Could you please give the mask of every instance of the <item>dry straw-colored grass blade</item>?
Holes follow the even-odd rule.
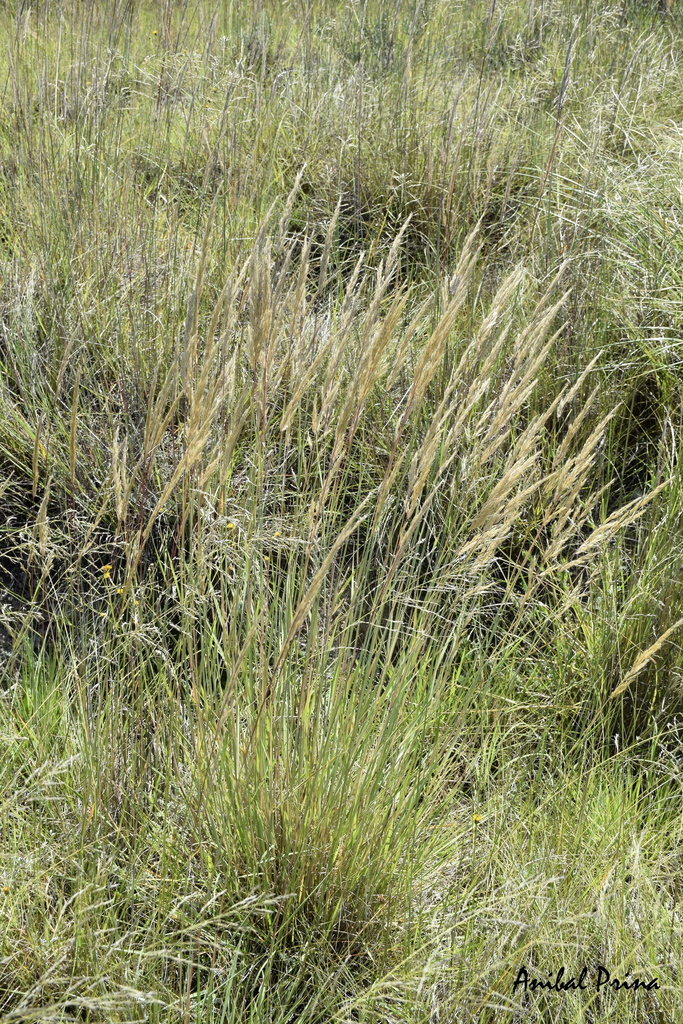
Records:
[[[615,698],[623,693],[636,679],[640,673],[654,658],[672,634],[683,625],[683,618],[680,618],[671,626],[648,648],[637,657],[631,668],[626,674],[620,683],[609,695],[610,699]]]

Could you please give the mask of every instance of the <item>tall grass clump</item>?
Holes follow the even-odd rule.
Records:
[[[680,887],[681,544],[678,178],[681,106],[679,16],[636,3],[331,3],[6,3],[0,11],[0,502],[0,1019],[199,1022],[677,1021],[676,964],[681,954]],[[593,984],[564,994],[515,988],[519,968],[544,979],[564,965],[568,977],[587,966]],[[595,990],[598,964],[618,977],[658,978],[656,991]]]

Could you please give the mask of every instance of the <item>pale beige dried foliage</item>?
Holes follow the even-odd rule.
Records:
[[[597,454],[615,410],[602,417],[575,454],[571,449],[593,407],[597,391],[592,392],[567,425],[565,437],[548,469],[544,432],[553,414],[559,415],[575,399],[600,356],[595,357],[572,386],[560,393],[544,410],[525,422],[525,411],[538,385],[538,376],[561,330],[547,336],[567,296],[551,301],[562,272],[536,306],[529,324],[508,344],[514,305],[525,282],[520,268],[505,279],[472,343],[465,349],[409,467],[405,508],[409,524],[403,529],[396,556],[398,562],[419,520],[424,516],[451,473],[450,497],[462,509],[465,534],[449,564],[453,581],[476,578],[494,559],[502,544],[516,528],[525,532],[529,510],[538,504],[543,512],[536,524],[534,541],[541,563],[538,578],[564,568],[563,553],[578,542],[602,492],[589,489]],[[645,503],[641,498],[613,516],[574,552],[572,566],[580,563],[638,519]],[[512,364],[502,385],[498,382],[500,362],[511,347]],[[440,586],[448,586],[448,567],[442,567]],[[550,541],[541,550],[544,531],[549,531]],[[414,393],[418,402],[424,391],[416,387]],[[451,475],[453,464],[460,469]],[[431,490],[424,491],[431,478]],[[398,471],[392,469],[391,482]]]
[[[154,524],[183,481],[192,480],[193,493],[220,493],[228,479],[233,456],[249,424],[263,451],[273,411],[280,407],[279,431],[286,439],[296,424],[327,453],[319,487],[309,508],[307,551],[312,552],[319,527],[365,416],[373,414],[375,395],[388,394],[408,368],[415,347],[412,381],[396,404],[393,446],[370,512],[373,533],[399,499],[402,510],[395,548],[379,593],[387,594],[426,516],[438,501],[448,500],[459,509],[460,528],[438,573],[440,589],[465,585],[465,593],[481,593],[481,578],[513,531],[528,532],[531,520],[539,580],[562,567],[571,548],[571,566],[583,562],[640,516],[644,503],[634,503],[610,518],[579,546],[599,497],[590,487],[596,457],[614,411],[604,415],[575,451],[596,402],[596,388],[563,424],[564,438],[549,463],[546,428],[554,415],[558,420],[574,404],[599,356],[542,410],[530,413],[542,368],[562,329],[553,331],[567,294],[557,295],[563,271],[556,276],[519,330],[515,331],[529,279],[521,266],[503,280],[472,339],[463,345],[456,332],[477,268],[476,231],[467,239],[455,271],[441,289],[442,309],[434,327],[427,329],[430,301],[419,304],[404,327],[410,292],[395,285],[403,227],[378,271],[370,291],[361,253],[348,280],[341,310],[320,312],[319,294],[325,275],[321,266],[318,291],[310,292],[310,243],[286,244],[286,217],[274,243],[262,228],[251,256],[227,281],[204,328],[200,331],[199,311],[206,257],[201,257],[183,336],[157,395],[150,397],[141,455],[129,470],[128,441],[115,432],[112,445],[112,487],[118,525],[123,529],[136,483],[163,450],[170,422],[184,404],[181,455],[170,468],[134,544],[128,567],[132,573]],[[460,351],[433,412],[425,417],[426,398],[444,365],[447,352]],[[328,259],[339,206],[328,230],[322,262]],[[264,465],[258,455],[260,487],[265,486]],[[350,536],[343,523],[337,536]],[[295,250],[300,265],[292,272]]]
[[[610,698],[615,698],[624,692],[637,677],[646,666],[651,662],[672,634],[683,625],[683,618],[680,618],[671,626],[648,648],[639,654],[631,668],[625,675],[619,684],[610,694]]]

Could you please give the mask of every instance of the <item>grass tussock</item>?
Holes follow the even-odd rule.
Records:
[[[185,1024],[468,1021],[657,1022],[680,1020],[681,676],[680,287],[680,14],[645,3],[347,3],[107,3],[3,4],[0,13],[0,583],[0,1009],[1,1021],[143,1021]],[[587,965],[587,990],[523,992],[513,984],[521,966],[540,979]],[[656,992],[595,989],[599,964],[618,977],[658,978]]]

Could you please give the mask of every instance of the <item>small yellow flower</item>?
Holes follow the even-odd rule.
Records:
[[[229,522],[227,525],[227,529],[229,530],[233,530],[235,529],[235,525],[233,522]]]
[[[116,591],[117,594],[121,594],[123,593],[123,589],[122,587],[118,587]]]
[[[154,30],[152,34],[156,36],[158,34],[157,30]]]
[[[275,533],[275,537],[277,538],[281,537],[281,533],[280,531],[276,531]]]
[[[482,815],[477,814],[473,814],[472,819],[474,823],[478,823],[482,821],[483,819]]]
[[[270,560],[270,559],[268,555],[264,556],[264,560],[267,564]]]

